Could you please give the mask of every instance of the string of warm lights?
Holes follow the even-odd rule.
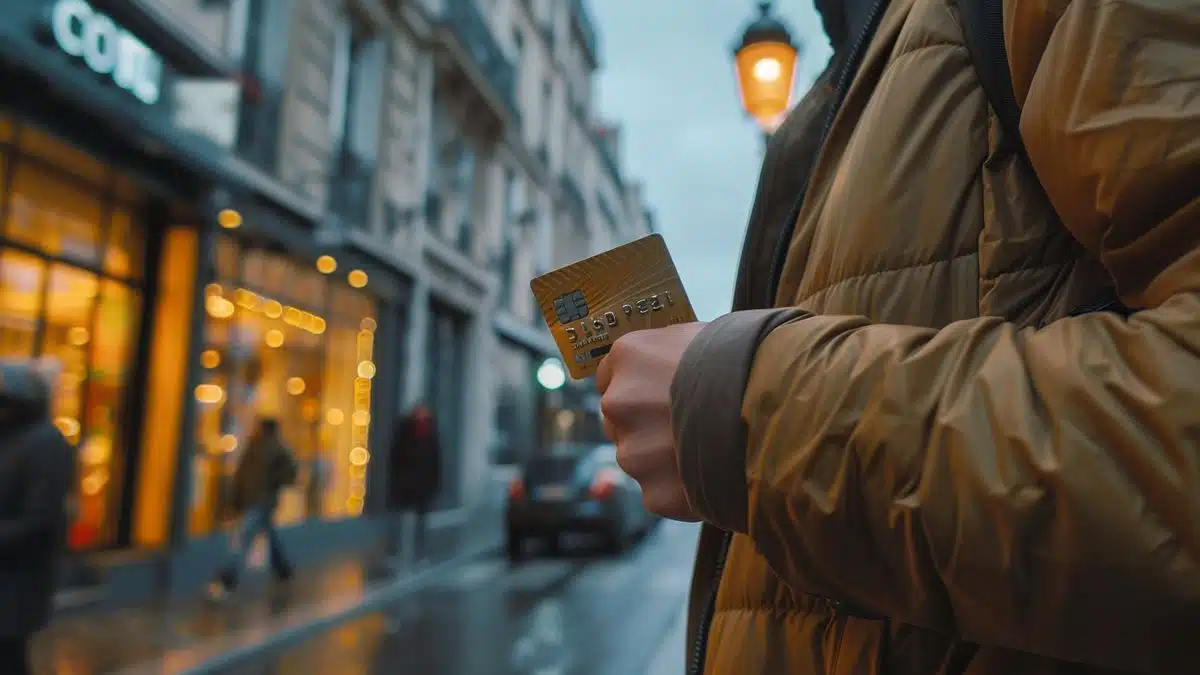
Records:
[[[361,320],[355,339],[356,347],[353,387],[353,407],[349,415],[350,450],[345,454],[347,482],[343,484],[346,510],[351,515],[361,514],[364,505],[366,490],[366,468],[371,456],[368,447],[370,416],[371,382],[378,370],[373,360],[374,335],[378,323],[370,316]],[[322,335],[328,326],[324,317],[241,287],[229,291],[217,283],[210,283],[205,290],[205,310],[214,319],[230,319],[241,309],[307,332],[313,335]],[[206,383],[196,387],[194,394],[199,404],[220,406],[225,403],[226,391],[218,384]],[[331,407],[324,413],[329,433],[336,433],[347,421],[347,415],[341,408]],[[302,396],[310,387],[303,377],[291,376],[284,383],[284,390],[291,396]],[[211,447],[219,454],[233,453],[238,447],[238,438],[231,434],[225,434]],[[263,331],[262,338],[268,348],[281,348],[285,342],[285,333],[273,327]],[[221,353],[214,348],[201,353],[201,366],[210,370],[219,367],[222,361]],[[347,284],[354,288],[363,288],[369,283],[365,271],[354,269],[347,274]],[[322,255],[315,264],[321,274],[329,275],[337,271],[337,262],[332,256]],[[218,218],[223,228],[234,229],[241,224],[240,216],[230,210]],[[304,401],[304,419],[316,420],[319,414],[319,403],[310,397]]]

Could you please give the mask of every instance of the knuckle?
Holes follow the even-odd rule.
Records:
[[[607,358],[612,358],[616,357],[615,360],[622,360],[625,356],[635,344],[637,332],[635,331],[621,336],[614,342]]]
[[[601,416],[606,420],[614,420],[619,411],[619,406],[615,397],[609,391],[601,396],[600,405]]]

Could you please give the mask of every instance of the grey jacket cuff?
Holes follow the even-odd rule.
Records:
[[[706,521],[726,531],[743,532],[747,531],[748,503],[745,461],[747,432],[741,414],[743,399],[754,357],[762,340],[775,328],[807,314],[794,308],[734,312],[714,320],[696,336],[682,357],[671,387],[671,417],[680,471],[690,505]]]

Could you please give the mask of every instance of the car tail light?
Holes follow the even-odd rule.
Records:
[[[609,499],[615,490],[616,485],[622,481],[623,477],[619,471],[609,468],[598,470],[589,489],[589,493],[592,498],[600,500]]]
[[[525,487],[522,479],[518,477],[513,479],[509,484],[508,493],[510,499],[518,501],[524,499],[525,495]]]

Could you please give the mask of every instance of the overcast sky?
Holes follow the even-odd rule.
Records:
[[[602,65],[599,88],[600,112],[624,126],[623,168],[628,174],[645,182],[648,198],[700,319],[707,320],[728,311],[737,261],[761,161],[761,140],[755,124],[742,113],[733,72],[731,46],[748,20],[757,14],[756,2],[745,0],[592,0],[588,3],[599,25]],[[775,9],[805,45],[797,75],[797,91],[805,90],[827,61],[830,51],[810,0],[778,0]]]

